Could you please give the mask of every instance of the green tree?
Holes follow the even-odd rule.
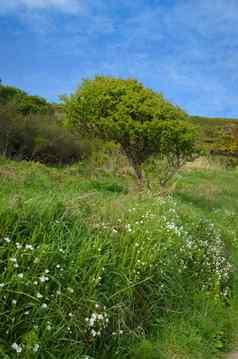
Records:
[[[188,115],[178,107],[165,100],[162,95],[144,87],[141,83],[133,79],[121,79],[99,76],[92,80],[84,80],[82,84],[75,93],[69,97],[64,97],[64,108],[66,115],[67,122],[83,131],[106,139],[113,140],[120,144],[130,163],[134,169],[140,185],[144,183],[144,179],[142,167],[144,163],[150,156],[155,154],[164,155],[172,155],[179,163],[182,159],[190,157],[194,150],[194,132],[191,125],[187,121]]]
[[[33,96],[29,95],[25,92],[17,88],[10,86],[6,86],[0,85],[0,105],[9,105],[9,104],[13,107],[15,107],[16,111],[24,115],[35,114],[33,113],[48,114],[52,114],[54,111],[53,107],[48,103],[45,99],[38,96]]]
[[[45,99],[38,96],[32,96],[26,95],[28,96],[23,96],[18,98],[16,103],[16,107],[18,111],[25,115],[37,113],[44,114],[48,114],[53,113],[53,109],[50,105]]]
[[[23,91],[17,88],[11,86],[7,86],[3,85],[0,84],[0,105],[2,105],[9,104],[10,102],[14,102],[18,99],[17,98],[23,97],[28,95]]]

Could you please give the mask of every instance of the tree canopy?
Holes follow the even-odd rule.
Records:
[[[19,98],[27,96],[27,93],[19,89],[12,86],[8,86],[0,85],[0,105],[4,105],[9,103],[13,101],[15,102],[17,98]]]
[[[0,105],[12,105],[16,111],[24,115],[32,114],[35,113],[48,114],[53,112],[53,108],[51,106],[44,98],[37,96],[33,96],[29,95],[25,92],[15,87],[9,86],[0,85]]]
[[[164,99],[162,95],[146,88],[136,80],[132,79],[127,80],[110,77],[99,76],[94,79],[90,79],[84,80],[82,84],[77,90],[75,94],[65,98],[65,110],[67,121],[74,126],[100,137],[118,142],[127,156],[137,175],[140,181],[142,176],[141,166],[151,155],[155,154],[166,155],[171,154],[179,160],[183,158],[191,155],[194,149],[194,132],[191,126],[187,120],[188,116],[183,110]]]

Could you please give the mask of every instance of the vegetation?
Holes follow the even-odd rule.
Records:
[[[191,117],[192,123],[194,123],[200,127],[200,147],[209,153],[215,155],[229,157],[231,163],[238,164],[238,120],[230,119],[214,118],[210,118],[195,116]]]
[[[217,156],[224,156],[224,161],[232,166],[237,164],[238,158],[238,121],[230,119],[216,119],[194,116],[189,117],[184,111],[168,102],[159,94],[145,88],[135,80],[122,80],[110,78],[98,77],[94,80],[88,80],[84,82],[74,96],[64,98],[66,105],[56,104],[50,104],[45,100],[37,96],[31,96],[21,90],[11,86],[0,85],[0,153],[12,158],[19,159],[34,160],[49,164],[67,164],[89,156],[96,147],[101,151],[106,140],[112,144],[111,139],[115,142],[122,144],[121,148],[136,171],[138,177],[143,183],[143,164],[149,161],[153,168],[157,168],[157,176],[161,185],[165,185],[183,164],[193,156],[194,147],[194,124],[197,130],[197,140],[196,149]],[[66,130],[64,126],[63,110],[65,110],[69,122],[79,129],[79,132]],[[85,91],[84,102],[80,96],[81,91]],[[102,138],[101,142],[95,139],[95,135]],[[109,96],[104,96],[105,92],[110,92]],[[103,107],[103,117],[99,114]],[[90,115],[90,121],[85,119]]]
[[[66,119],[81,131],[86,131],[90,134],[95,135],[107,140],[112,140],[121,145],[123,151],[134,169],[140,184],[144,183],[142,167],[146,160],[154,154],[162,158],[168,158],[170,164],[177,168],[181,166],[186,160],[190,159],[194,151],[195,133],[189,124],[187,114],[179,108],[174,106],[163,98],[163,96],[148,89],[135,80],[131,79],[126,80],[107,77],[97,77],[92,80],[85,80],[76,92],[76,94],[65,98],[65,105]]]
[[[46,114],[53,114],[53,108],[45,99],[38,96],[33,96],[29,95],[25,92],[17,88],[10,86],[5,86],[0,84],[0,106],[7,105],[12,105],[18,113],[26,116],[27,115],[35,113]]]
[[[31,96],[23,91],[13,87],[0,85],[0,153],[10,158],[40,161],[40,162],[50,164],[68,164],[79,160],[88,156],[90,149],[81,138],[75,136],[67,130],[63,128],[60,116],[61,112],[61,107],[50,104],[45,100],[37,96]]]
[[[145,88],[137,81],[98,77],[94,80],[85,80],[75,95],[65,99],[63,106],[72,129],[65,128],[62,105],[51,105],[12,87],[0,86],[0,155],[0,194],[0,358],[78,359],[218,359],[237,338],[237,298],[238,226],[237,222],[238,200],[236,156],[237,123],[189,117],[185,112],[169,103],[159,94]],[[143,182],[143,169],[151,185],[150,190],[138,192],[131,167]],[[181,167],[197,151],[207,155]],[[201,130],[196,145],[193,123]],[[169,188],[168,181],[172,175],[173,183]],[[58,165],[48,167],[44,164]]]
[[[176,190],[164,199],[155,192],[139,194],[129,176],[120,177],[113,172],[104,172],[87,161],[67,168],[56,169],[29,162],[12,162],[2,159],[0,174],[0,242],[0,307],[1,317],[0,330],[1,336],[0,348],[3,358],[14,358],[19,351],[19,358],[135,358],[149,359],[158,358],[218,358],[220,353],[228,348],[233,336],[234,326],[237,321],[237,308],[233,294],[236,290],[236,275],[233,269],[237,259],[237,226],[236,215],[238,208],[237,171],[219,168],[202,169],[186,168],[178,175]]]
[[[81,140],[62,127],[55,116],[43,115],[29,115],[26,117],[21,114],[17,113],[13,106],[8,105],[0,107],[0,125],[1,129],[0,136],[0,153],[10,158],[21,160],[33,160],[49,164],[65,164],[75,162],[85,156],[89,150],[87,146],[81,146]]]

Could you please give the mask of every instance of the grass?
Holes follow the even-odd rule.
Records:
[[[185,169],[176,177],[176,186],[169,197],[161,197],[157,190],[138,194],[131,176],[115,176],[100,169],[91,170],[83,163],[63,168],[50,168],[36,163],[10,161],[0,158],[0,302],[0,358],[15,358],[18,350],[18,358],[101,359],[132,359],[182,359],[219,358],[235,339],[237,316],[237,305],[234,294],[237,289],[236,271],[238,258],[237,243],[238,226],[236,216],[238,209],[237,171],[217,167],[208,169],[194,168]]]

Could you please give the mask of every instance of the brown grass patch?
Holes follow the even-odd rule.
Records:
[[[17,175],[16,171],[12,169],[11,170],[9,169],[0,169],[0,177],[16,177]]]

